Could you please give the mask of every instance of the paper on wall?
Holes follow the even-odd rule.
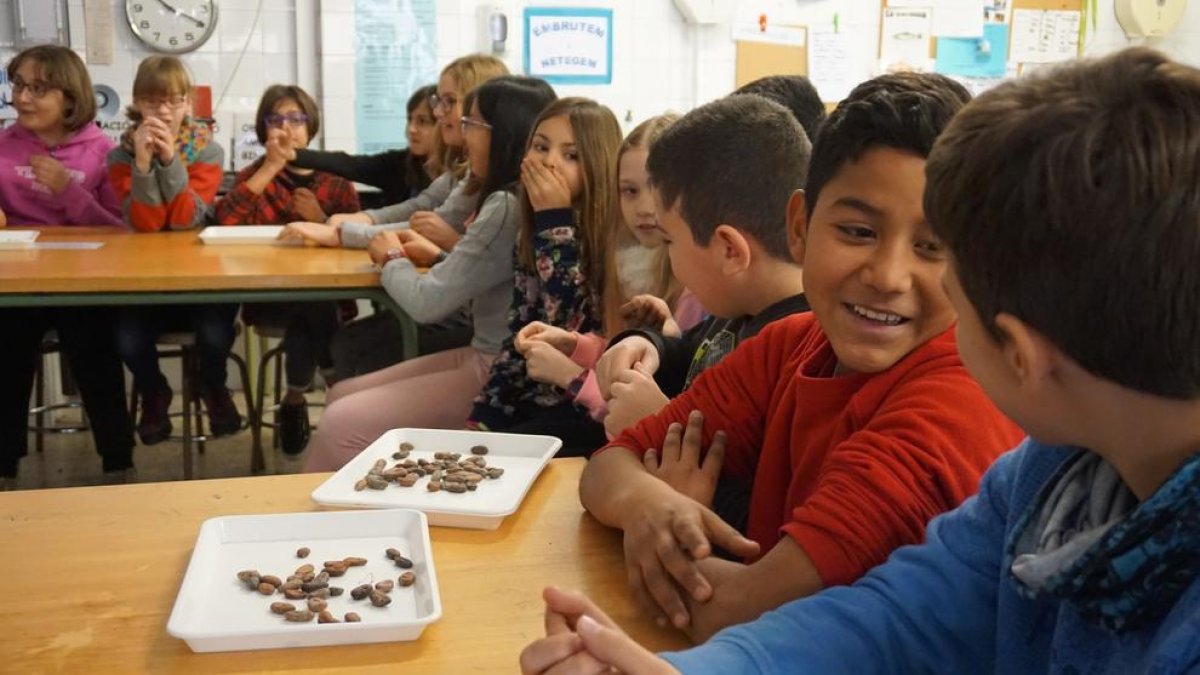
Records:
[[[1079,34],[1081,15],[1079,11],[1017,9],[1013,12],[1011,48],[1010,60],[1025,63],[1052,63],[1077,58],[1079,53]]]
[[[865,51],[855,48],[856,31],[847,26],[839,30],[830,25],[810,27],[808,37],[808,77],[825,102],[837,102],[845,98],[856,85],[872,76],[870,59],[864,57]]]
[[[935,36],[942,37],[981,37],[983,33],[984,12],[985,0],[933,0],[932,4],[933,16],[932,31]]]
[[[984,38],[939,38],[937,42],[936,71],[942,74],[973,78],[1002,78],[1006,74],[1009,26],[1002,24],[989,24],[985,29]]]
[[[931,35],[931,9],[927,7],[899,8],[890,6],[884,9],[880,49],[880,60],[884,70],[908,70],[927,71],[929,67],[929,52]]]
[[[90,65],[109,65],[113,63],[113,44],[115,32],[113,21],[113,4],[105,0],[84,0],[84,22],[86,46],[86,62]]]

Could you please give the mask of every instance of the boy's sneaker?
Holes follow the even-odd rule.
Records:
[[[137,426],[137,432],[142,444],[149,446],[159,443],[169,438],[172,432],[172,425],[169,415],[169,409],[173,396],[172,391],[168,388],[141,394],[141,417]]]
[[[278,410],[278,430],[281,448],[286,455],[299,455],[305,448],[310,438],[311,430],[306,403],[281,403]]]
[[[242,425],[242,417],[238,411],[227,388],[221,387],[216,390],[205,389],[201,395],[206,410],[208,414],[210,432],[213,437],[227,436],[239,431]]]

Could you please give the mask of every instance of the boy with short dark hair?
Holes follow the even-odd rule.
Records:
[[[820,125],[826,117],[827,111],[818,91],[807,77],[796,75],[772,75],[760,78],[744,85],[735,90],[732,95],[742,95],[749,94],[758,95],[781,104],[788,109],[801,125],[810,139],[814,139],[817,135]]]
[[[930,221],[951,252],[944,282],[959,316],[959,347],[964,361],[991,398],[1034,436],[987,471],[978,496],[930,524],[926,544],[903,549],[853,587],[833,589],[722,633],[703,647],[658,659],[635,645],[583,596],[547,589],[549,637],[527,648],[521,659],[525,671],[577,672],[596,663],[612,664],[627,673],[809,671],[813,672],[1192,673],[1200,671],[1200,345],[1200,191],[1200,71],[1139,48],[1002,84],[968,106],[950,126],[929,158],[925,202]]]
[[[601,522],[625,530],[626,560],[631,586],[646,609],[700,640],[726,625],[751,620],[764,611],[830,586],[852,583],[902,545],[920,542],[927,522],[973,494],[986,467],[1020,440],[1019,430],[993,407],[959,361],[952,329],[955,314],[940,282],[947,259],[922,210],[925,159],[939,132],[970,97],[960,85],[940,75],[896,73],[859,85],[824,124],[815,145],[806,191],[794,194],[788,206],[789,234],[803,259],[804,288],[814,312],[776,320],[696,380],[659,413],[640,421],[594,455],[581,481],[581,501]],[[673,270],[689,270],[676,234],[696,227],[708,213],[689,197],[721,192],[712,175],[658,153],[686,143],[691,130],[719,123],[730,136],[748,133],[710,112],[745,97],[733,97],[690,112],[652,147],[647,169],[660,198],[659,223],[669,235]],[[755,183],[759,176],[717,176],[730,192]],[[741,495],[741,504],[714,499],[718,475],[727,495]],[[746,564],[711,557],[714,545],[744,559]],[[745,538],[729,523],[740,511],[747,514]],[[701,465],[700,447],[714,446]],[[704,301],[702,288],[684,281]],[[718,269],[723,260],[701,259]]]

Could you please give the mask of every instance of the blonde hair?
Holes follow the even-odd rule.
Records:
[[[621,143],[620,125],[610,109],[588,98],[570,97],[551,102],[536,119],[530,137],[545,120],[565,115],[570,123],[582,175],[582,190],[575,208],[577,213],[576,230],[580,245],[581,266],[588,292],[599,301],[597,308],[603,322],[605,311],[601,294],[606,284],[608,261],[608,246],[614,224],[619,223],[619,212],[616,174],[618,149]],[[521,187],[522,214],[518,250],[519,260],[528,269],[535,269],[533,249],[533,208]]]
[[[470,92],[482,84],[492,79],[509,74],[509,70],[503,61],[490,55],[476,53],[460,57],[452,61],[441,71],[442,75],[449,76],[454,80],[459,102],[463,101]],[[441,154],[440,165],[443,171],[451,171],[456,178],[464,177],[468,167],[463,149],[446,146],[443,142],[439,131],[436,142]],[[469,112],[464,110],[463,115]]]
[[[158,96],[183,96],[192,97],[193,85],[191,76],[183,62],[175,56],[163,55],[155,55],[143,59],[138,67],[133,86],[133,96],[135,100]],[[126,117],[135,122],[141,122],[142,115],[135,105],[126,107]]]
[[[612,335],[624,328],[617,321],[619,307],[631,298],[625,297],[617,271],[616,253],[627,247],[641,245],[623,220],[623,216],[616,219],[606,253],[606,280],[603,297],[606,334]],[[618,187],[620,161],[627,152],[635,150],[648,150],[661,133],[680,118],[677,113],[667,113],[646,120],[636,126],[621,143],[616,158]],[[654,251],[655,259],[650,293],[663,299],[672,309],[684,289],[674,277],[667,248],[661,245]]]

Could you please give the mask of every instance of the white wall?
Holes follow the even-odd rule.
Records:
[[[726,21],[712,27],[687,25],[669,0],[437,0],[437,49],[439,66],[462,54],[479,50],[477,7],[496,6],[509,15],[509,39],[504,59],[515,73],[522,69],[522,9],[526,6],[605,6],[614,9],[614,66],[611,86],[558,86],[559,95],[586,95],[609,105],[626,125],[669,109],[682,111],[727,93],[734,85],[735,47],[730,38],[733,17],[739,9],[766,7],[773,22],[806,24],[827,23],[836,12],[844,29],[860,35],[860,48],[872,54],[876,47],[880,4],[875,0],[743,0],[729,0]],[[257,0],[220,0],[221,17],[217,35],[196,52],[185,56],[199,83],[213,86],[214,105],[224,88],[229,87],[216,113],[222,144],[228,146],[235,115],[251,117],[264,86],[276,82],[299,82],[322,100],[326,148],[355,149],[354,0],[261,0],[261,17],[254,23]],[[94,81],[113,86],[127,103],[137,62],[150,53],[138,45],[124,22],[124,0],[112,0],[115,22],[114,65],[90,65]],[[1166,38],[1146,43],[1200,68],[1200,0],[1191,0],[1182,26]],[[1085,54],[1094,55],[1117,50],[1130,44],[1116,22],[1111,0],[1099,0],[1098,25],[1085,42]],[[72,45],[82,51],[85,45],[82,14],[83,0],[70,0]],[[0,0],[0,24],[10,16],[12,0]],[[0,63],[8,60],[14,52],[0,48]],[[244,44],[247,49],[239,67],[234,69]]]

